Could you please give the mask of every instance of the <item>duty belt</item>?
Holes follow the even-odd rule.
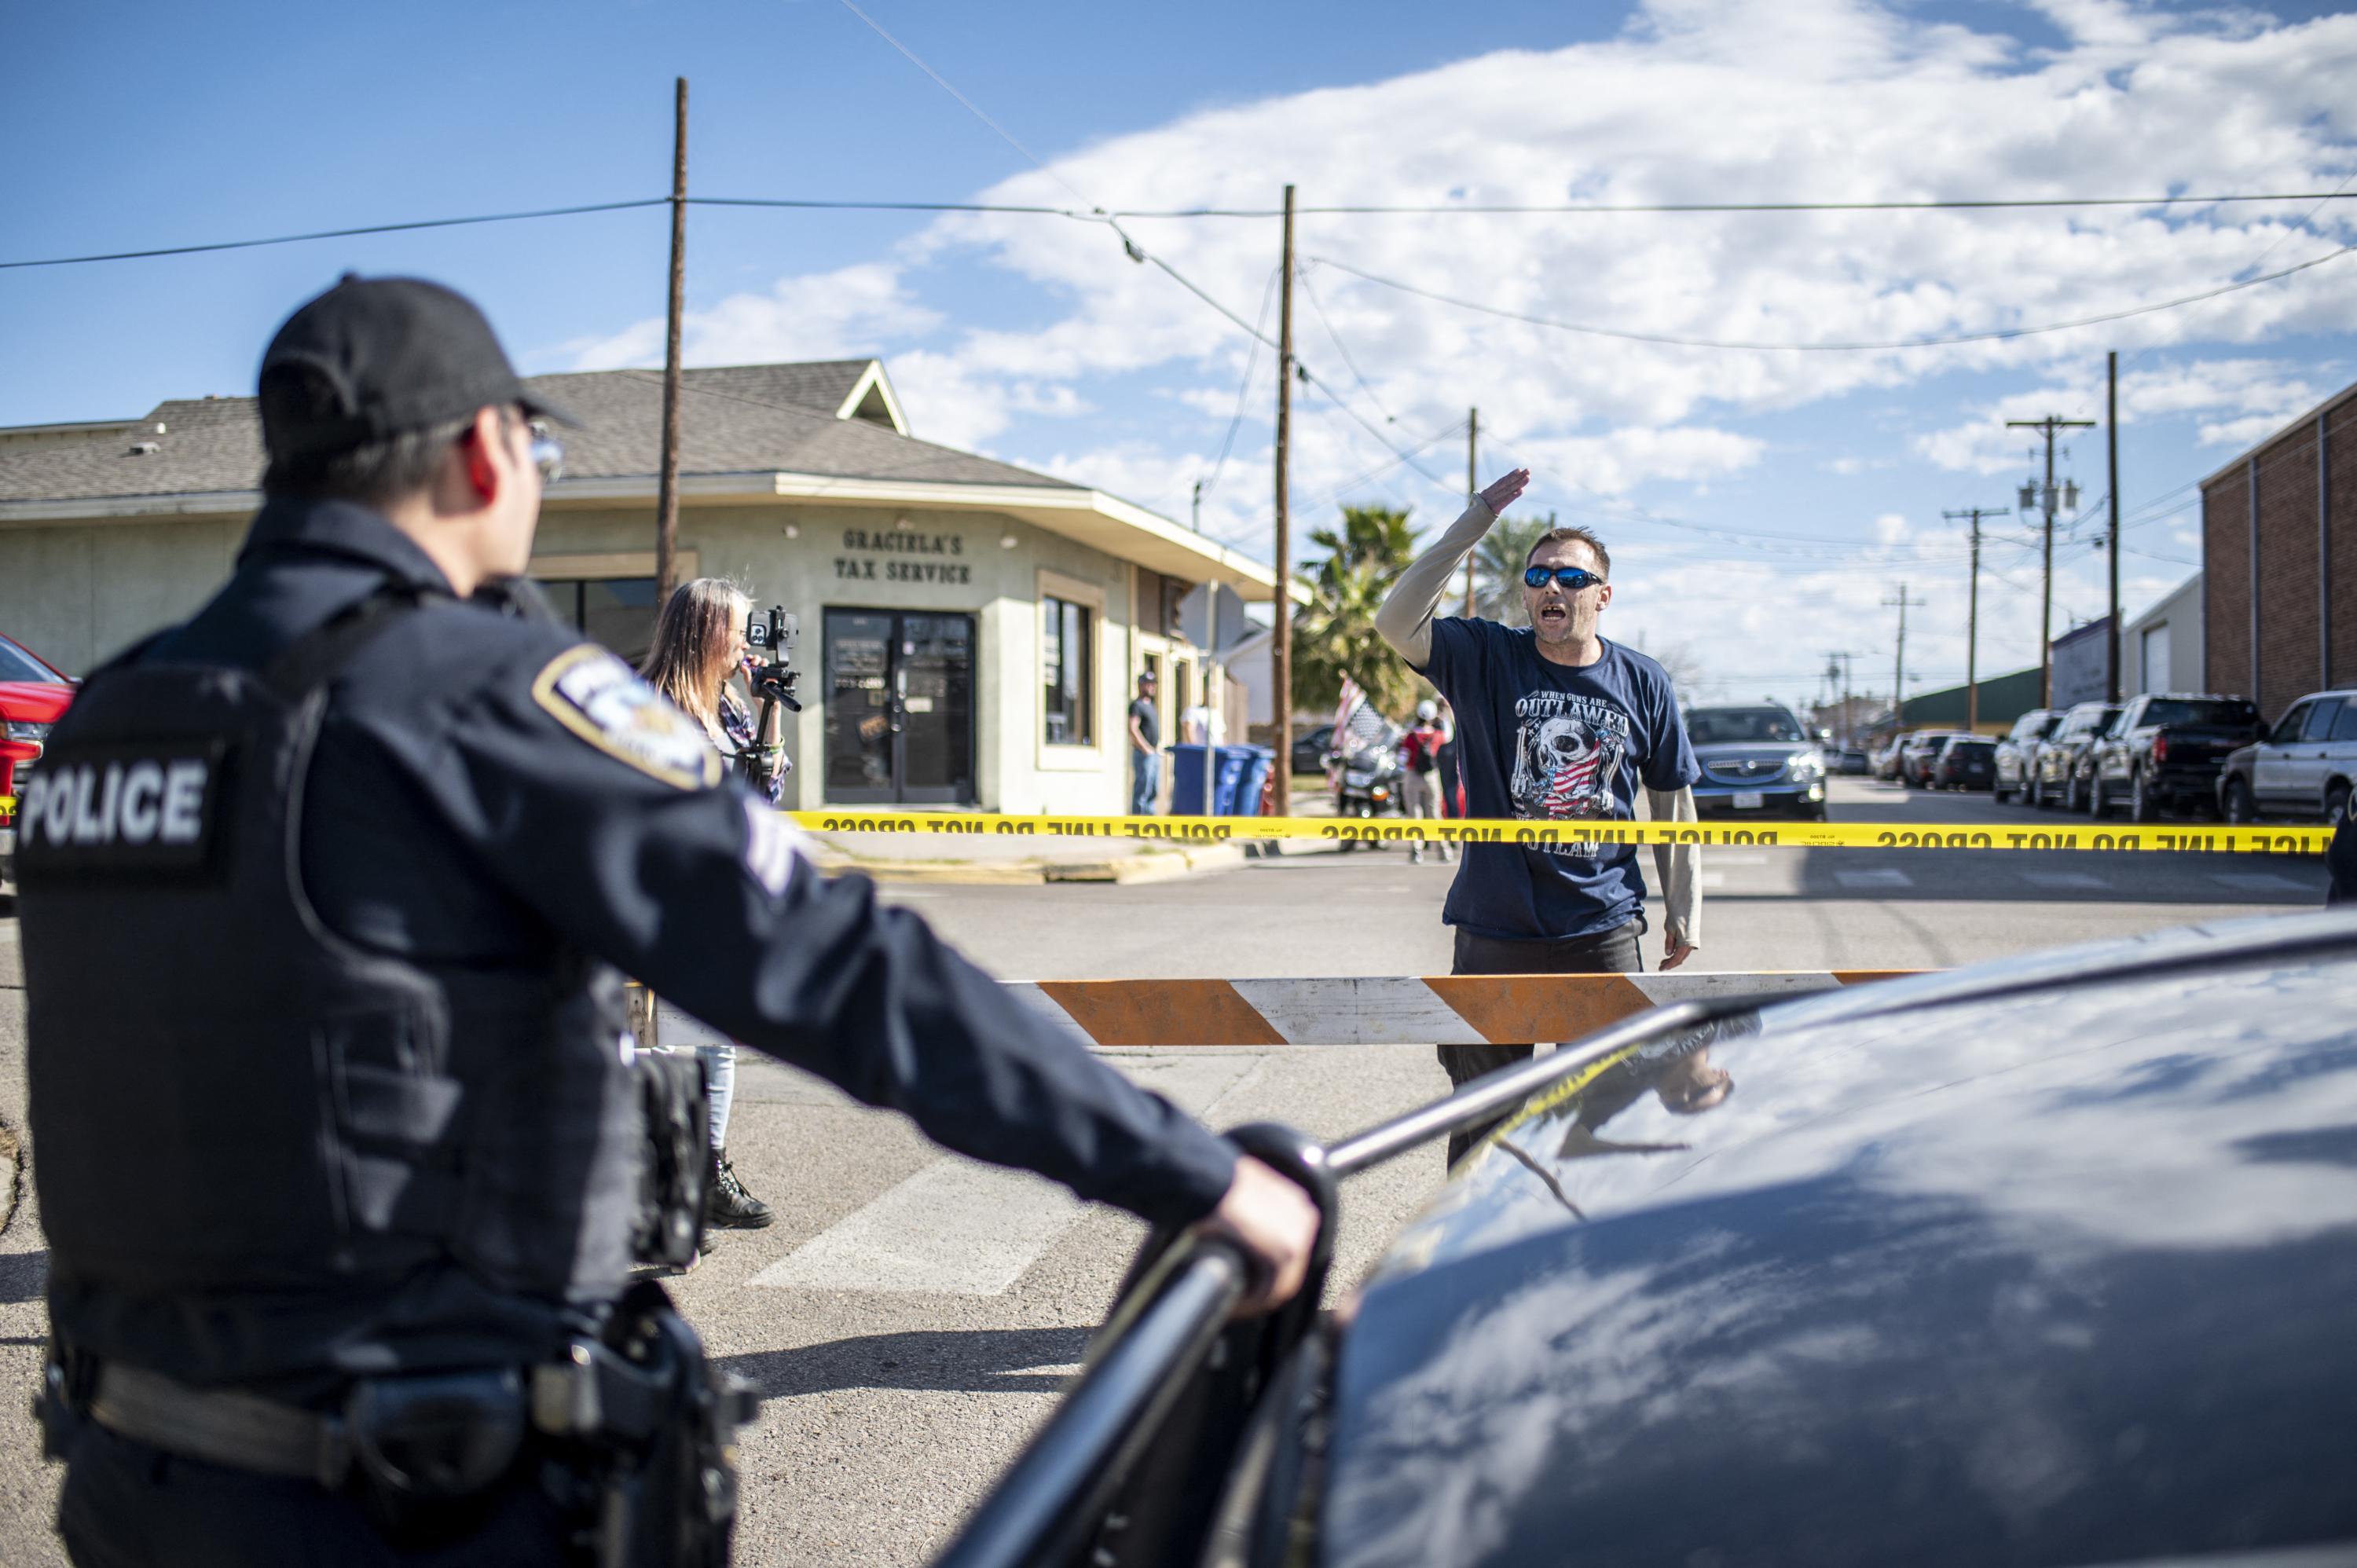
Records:
[[[372,1396],[398,1389],[434,1385],[433,1377],[361,1381],[342,1412],[321,1413],[236,1390],[204,1390],[136,1366],[108,1362],[98,1368],[87,1408],[93,1421],[120,1435],[178,1455],[250,1472],[313,1481],[331,1490],[342,1486],[368,1441]],[[566,1359],[533,1368],[525,1375],[491,1373],[509,1378],[514,1423],[557,1438],[645,1437],[664,1419],[668,1406],[661,1385],[603,1345],[584,1341],[568,1346]],[[750,1420],[758,1403],[748,1386],[731,1379],[720,1416],[733,1426]]]

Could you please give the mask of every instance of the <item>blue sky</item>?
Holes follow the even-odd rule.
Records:
[[[864,7],[1053,167],[1041,173],[833,0],[702,4],[17,6],[0,20],[3,260],[660,195],[668,184],[671,78],[693,81],[692,187],[698,194],[1072,203],[1271,206],[1288,177],[1307,202],[1798,199],[2332,189],[2357,175],[2357,18],[2330,6],[2229,11],[2083,0],[1917,6],[1852,0],[1657,0],[1639,5],[948,5],[878,0]],[[2099,414],[2104,349],[2122,350],[2130,612],[2191,569],[2190,484],[2356,375],[2357,256],[2185,310],[1998,345],[1866,353],[1725,351],[1633,344],[1485,317],[1359,280],[1328,262],[1535,316],[1672,336],[1773,341],[1911,338],[2064,320],[2186,295],[2357,242],[2357,201],[2268,207],[1917,214],[1304,219],[1297,341],[1312,372],[1400,446],[1483,409],[1485,471],[1527,462],[1534,503],[1607,532],[1621,587],[1607,631],[1688,656],[1709,694],[1805,694],[1831,647],[1887,689],[1895,584],[1932,601],[1910,621],[1910,664],[1934,685],[1963,673],[1964,551],[1943,508],[2008,504],[2027,462],[2006,417]],[[690,362],[882,354],[920,434],[1095,484],[1183,520],[1238,407],[1245,338],[1098,226],[1054,219],[700,210],[690,220]],[[651,210],[0,274],[0,424],[134,415],[167,397],[247,392],[261,345],[287,309],[345,269],[433,274],[477,295],[529,371],[656,361],[667,219]],[[1314,392],[1298,401],[1295,512],[1314,521],[1342,498],[1411,505],[1426,523],[1454,513],[1463,437],[1444,435],[1412,469]],[[1276,258],[1273,220],[1133,223],[1138,241],[1234,310],[1254,317]],[[1204,528],[1265,556],[1269,504],[1269,359],[1259,354]],[[1984,671],[2035,662],[2036,558],[2003,522],[1982,584]],[[2102,608],[2102,557],[2079,542],[2064,548],[2056,628]],[[2070,465],[2092,501],[2104,489],[2100,432],[2077,441]]]

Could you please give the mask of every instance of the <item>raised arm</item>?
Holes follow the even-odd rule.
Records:
[[[1530,478],[1528,470],[1515,469],[1483,490],[1430,549],[1405,568],[1377,613],[1375,625],[1383,639],[1414,668],[1422,671],[1430,660],[1432,617],[1452,576],[1505,507],[1523,492]]]

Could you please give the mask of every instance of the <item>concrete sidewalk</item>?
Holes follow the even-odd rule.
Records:
[[[1007,886],[1057,883],[1143,883],[1232,868],[1256,858],[1331,853],[1340,846],[1314,841],[1277,840],[1191,845],[1164,841],[1061,836],[948,836],[924,833],[805,833],[805,850],[813,864],[825,872],[858,871],[879,882]],[[1331,816],[1331,796],[1296,792],[1294,815]]]

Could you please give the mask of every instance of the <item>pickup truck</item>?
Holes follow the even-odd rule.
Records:
[[[16,828],[14,803],[32,766],[41,754],[52,725],[70,703],[75,687],[68,678],[8,637],[0,634],[0,884],[13,884]]]
[[[2212,694],[2150,693],[2135,697],[2091,748],[2090,815],[2101,820],[2124,805],[2131,821],[2148,823],[2166,812],[2212,809],[2227,756],[2258,739],[2263,726],[2255,704],[2244,698]]]

